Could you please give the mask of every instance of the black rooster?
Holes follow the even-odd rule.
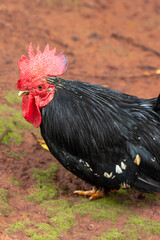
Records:
[[[35,56],[31,46],[29,47],[28,59],[23,56],[19,61],[19,67],[21,74],[18,83],[18,87],[21,91],[19,95],[23,96],[22,108],[25,119],[37,127],[40,126],[42,135],[50,151],[64,167],[80,178],[93,185],[99,190],[95,191],[76,191],[77,194],[90,195],[92,199],[103,196],[103,188],[106,192],[121,188],[135,188],[141,191],[150,192],[160,192],[160,117],[159,113],[160,109],[160,97],[148,100],[139,98],[125,94],[103,87],[83,82],[64,80],[56,76],[63,74],[67,67],[67,63],[66,59],[62,53],[55,57],[55,50],[50,51],[48,45],[42,54],[38,48]]]

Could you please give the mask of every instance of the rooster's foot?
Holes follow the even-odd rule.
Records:
[[[99,198],[104,197],[104,189],[102,188],[98,190],[93,189],[88,191],[84,191],[80,190],[74,191],[74,193],[85,196],[90,196],[89,200],[91,200]]]

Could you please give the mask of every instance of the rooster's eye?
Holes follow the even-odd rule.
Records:
[[[37,89],[42,90],[43,88],[43,86],[41,85],[37,87],[39,88]]]

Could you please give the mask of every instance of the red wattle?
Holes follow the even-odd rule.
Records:
[[[34,96],[30,95],[27,95],[23,97],[22,104],[23,117],[30,123],[33,124],[37,129],[40,125],[42,120],[41,115],[40,108],[39,110],[38,102],[36,102],[36,100]]]

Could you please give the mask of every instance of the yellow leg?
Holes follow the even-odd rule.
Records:
[[[96,194],[96,190],[94,189],[88,191],[78,190],[74,191],[75,194],[77,194],[85,196],[90,196],[94,194],[95,192]]]
[[[97,190],[94,194],[90,196],[89,200],[92,200],[104,197],[105,196],[103,187],[102,189]]]
[[[79,191],[74,191],[74,193],[85,196],[90,196],[89,200],[91,200],[99,198],[104,197],[104,189],[97,190],[97,191],[94,189],[88,191],[84,191],[78,190]]]

